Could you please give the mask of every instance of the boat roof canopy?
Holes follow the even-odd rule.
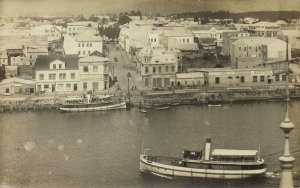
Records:
[[[223,149],[214,149],[211,154],[213,156],[256,156],[258,152],[257,150],[239,150]]]

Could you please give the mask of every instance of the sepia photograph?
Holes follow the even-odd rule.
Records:
[[[182,188],[300,188],[300,0],[0,0],[0,188]]]

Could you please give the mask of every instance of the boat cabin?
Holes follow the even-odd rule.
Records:
[[[214,149],[211,154],[211,160],[213,161],[232,162],[256,162],[258,159],[258,151],[256,150],[239,150],[221,149]]]
[[[190,160],[201,160],[202,158],[202,151],[194,151],[184,150],[183,153],[183,160],[187,161]]]

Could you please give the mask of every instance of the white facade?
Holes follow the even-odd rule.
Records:
[[[78,89],[78,70],[76,69],[71,70],[67,69],[66,68],[65,62],[64,62],[60,60],[56,60],[52,62],[49,65],[48,69],[42,70],[37,70],[36,73],[36,91],[54,92],[59,91],[57,92],[72,91],[77,91]]]
[[[33,30],[43,31],[48,37],[48,42],[54,41],[56,40],[60,40],[62,36],[62,28],[61,26],[49,25],[41,25],[43,26],[38,26],[33,28]]]
[[[85,21],[87,22],[80,22],[68,23],[67,26],[67,35],[70,36],[74,36],[78,35],[78,33],[79,29],[85,27],[89,26],[93,27],[97,27],[97,23],[93,22]]]
[[[95,56],[89,56],[91,57],[82,58],[80,59],[78,64],[79,68],[78,74],[79,80],[79,89],[83,91],[97,91],[101,90],[108,89],[109,85],[108,81],[108,58],[99,57]]]
[[[80,36],[82,35],[74,37],[66,36],[65,35],[64,46],[65,54],[78,54],[80,58],[81,57],[86,57],[90,54],[95,51],[103,52],[103,45],[102,38],[98,36],[85,36],[87,35]]]

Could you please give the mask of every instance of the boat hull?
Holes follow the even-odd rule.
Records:
[[[167,176],[188,177],[202,178],[223,179],[242,179],[249,178],[260,175],[264,174],[266,172],[266,168],[261,169],[249,170],[229,170],[207,169],[193,168],[163,164],[147,160],[144,155],[140,155],[140,170],[143,172],[148,172],[154,174],[158,174]]]
[[[126,102],[120,102],[122,103],[112,104],[110,105],[96,106],[91,107],[83,105],[79,105],[76,107],[77,106],[71,107],[60,107],[60,110],[64,112],[84,112],[99,111],[103,111],[119,109],[126,109]]]

